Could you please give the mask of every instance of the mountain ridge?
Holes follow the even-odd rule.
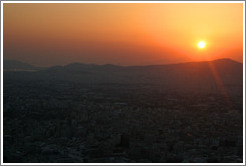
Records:
[[[67,81],[89,86],[100,85],[112,85],[123,84],[126,86],[131,85],[140,86],[144,84],[158,87],[164,91],[168,91],[172,90],[180,93],[184,91],[188,93],[202,91],[202,93],[220,93],[221,89],[226,89],[227,92],[241,95],[243,91],[243,65],[235,61],[228,59],[218,59],[220,60],[194,62],[175,64],[144,66],[129,66],[125,67],[121,66],[111,65],[80,64],[80,63],[65,65],[67,66],[55,66],[36,71],[37,72],[31,72],[23,71],[25,72],[6,71],[4,78],[7,82],[10,80],[19,82],[21,81],[36,82],[49,84],[54,82],[58,83],[67,82]]]
[[[3,60],[3,70],[6,71],[37,71],[43,69],[43,67],[38,67],[24,62],[16,60]]]
[[[114,67],[123,68],[134,68],[153,67],[157,67],[175,65],[182,65],[194,63],[192,64],[198,64],[212,62],[222,62],[229,63],[229,62],[237,64],[243,64],[239,62],[231,59],[229,58],[220,58],[222,59],[217,59],[209,61],[195,61],[176,63],[166,64],[148,65],[140,65],[124,66],[112,64],[102,64],[102,65],[90,63],[90,64],[85,63],[77,62],[70,63],[66,65],[56,65],[48,67],[40,67],[32,65],[31,64],[16,60],[3,60],[3,68],[6,69],[32,69],[36,70],[43,69],[63,68],[78,67],[85,67],[89,68],[96,67],[101,67],[105,68],[110,67],[110,68]]]

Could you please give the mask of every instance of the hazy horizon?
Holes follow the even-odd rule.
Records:
[[[159,3],[76,3],[3,3],[3,48],[2,113],[3,120],[2,163],[9,163],[132,163],[198,163],[244,163],[244,106],[244,61],[244,2],[214,3]]]
[[[187,63],[204,62],[210,61],[223,60],[231,60],[236,62],[239,63],[243,64],[244,63],[230,58],[218,58],[220,59],[206,60],[201,60],[191,61],[187,61],[172,63],[153,64],[139,65],[119,65],[111,63],[105,63],[101,64],[95,63],[88,63],[77,61],[72,62],[65,64],[56,64],[48,66],[38,66],[31,63],[27,63],[27,62],[14,59],[2,59],[5,61],[16,61],[27,64],[38,67],[47,67],[60,66],[64,66],[72,64],[77,64],[75,63],[90,65],[112,65],[125,67],[138,66],[150,66],[167,65],[171,65]]]
[[[43,66],[64,65],[76,62],[99,64],[112,64],[126,66],[168,64],[196,61],[211,60],[223,58],[229,58],[241,62],[243,61],[243,4],[235,3],[185,3],[179,4],[175,3],[143,4],[139,3],[135,4],[104,4],[100,3],[94,4],[87,3],[71,4],[32,4],[4,3],[3,10],[3,34],[4,58],[17,60],[32,64],[36,66]],[[199,41],[205,41],[206,47],[201,49],[196,46]]]

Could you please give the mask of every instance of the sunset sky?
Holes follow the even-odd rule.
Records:
[[[78,3],[74,4],[42,3],[29,4],[25,3],[4,3],[3,8],[3,55],[4,59],[11,59],[18,60],[39,66],[64,65],[74,62],[104,64],[129,65],[147,65],[177,63],[191,61],[211,60],[221,58],[230,58],[240,62],[243,61],[243,3],[159,3],[155,4],[147,3],[137,3],[131,4],[127,3],[109,4],[105,3],[95,4]],[[205,48],[199,48],[198,44],[202,40],[205,44]]]

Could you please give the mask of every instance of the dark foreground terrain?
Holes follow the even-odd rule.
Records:
[[[78,163],[82,162],[99,163],[111,163],[131,162],[148,163],[153,162],[168,163],[191,162],[200,163],[204,162],[215,163],[235,163],[242,162],[243,156],[243,111],[242,76],[242,64],[225,60],[215,65],[216,71],[224,71],[214,74],[205,68],[199,68],[200,74],[196,65],[181,66],[182,72],[171,67],[150,67],[146,69],[135,67],[128,69],[121,69],[108,65],[99,67],[91,66],[86,69],[76,63],[69,67],[56,67],[38,71],[4,71],[3,112],[3,154],[4,162],[9,163],[35,162],[42,163]],[[228,72],[218,69],[223,68],[228,68]],[[221,79],[212,79],[216,76]],[[160,78],[161,74],[166,79]]]

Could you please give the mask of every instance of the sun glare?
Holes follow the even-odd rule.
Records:
[[[198,44],[198,45],[199,48],[203,48],[207,45],[206,44],[204,41],[200,41]]]

